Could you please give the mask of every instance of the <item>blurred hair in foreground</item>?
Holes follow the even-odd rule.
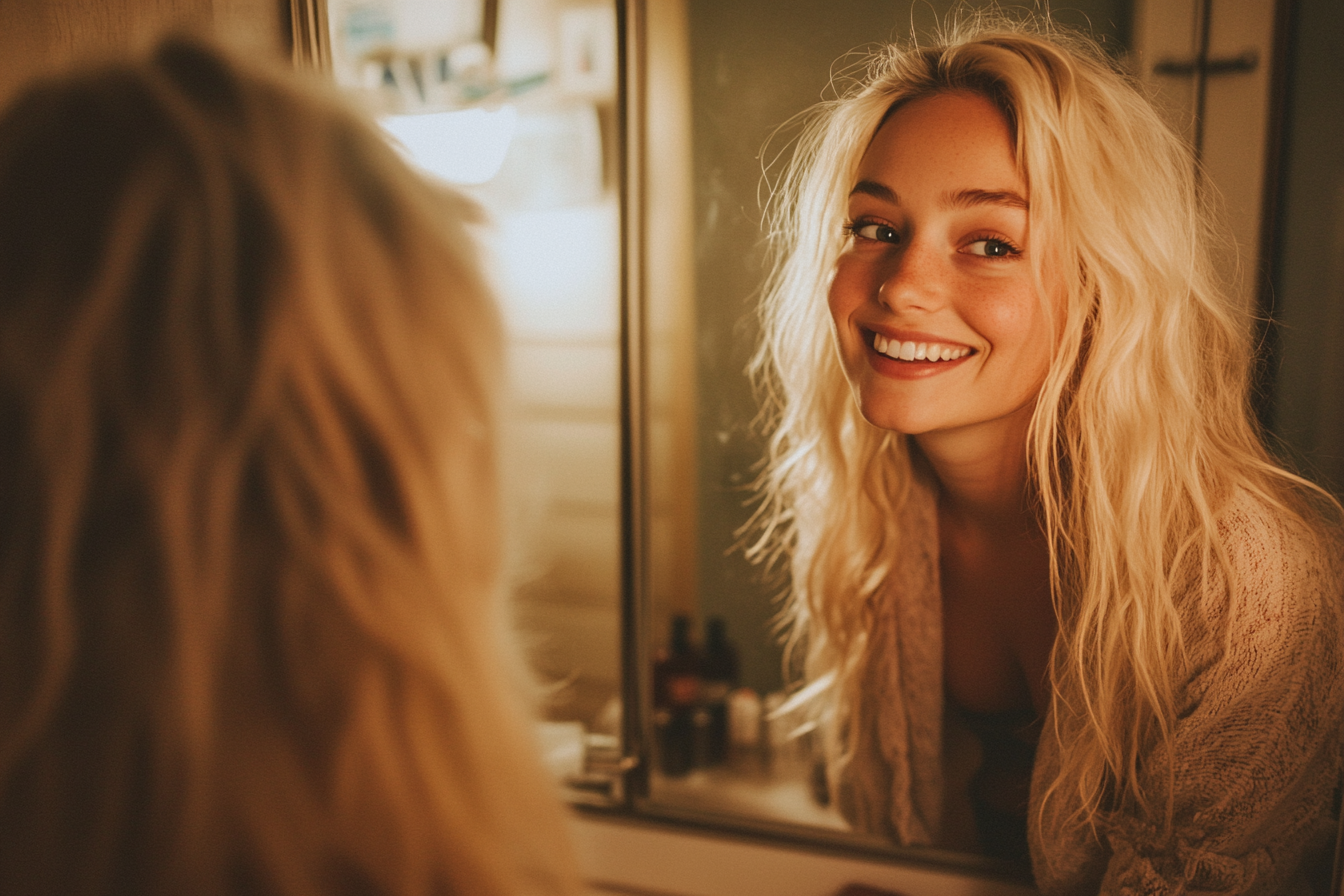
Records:
[[[17,893],[520,894],[577,891],[556,791],[535,755],[528,678],[514,647],[499,587],[500,543],[495,451],[501,329],[465,229],[472,207],[411,173],[371,126],[319,87],[254,68],[193,40],[169,38],[143,60],[106,64],[34,84],[0,118],[0,560],[0,891]]]

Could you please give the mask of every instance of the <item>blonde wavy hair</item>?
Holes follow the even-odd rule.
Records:
[[[35,84],[0,119],[0,632],[0,891],[17,893],[556,894],[579,891],[555,788],[535,754],[530,682],[513,644],[499,582],[501,548],[495,452],[502,330],[466,230],[474,207],[415,176],[371,126],[319,86],[256,68],[190,39],[169,39],[143,60],[107,64]]]
[[[1090,40],[1037,25],[983,19],[958,25],[929,46],[890,46],[873,54],[852,89],[814,109],[773,196],[773,244],[777,262],[763,302],[763,341],[752,366],[771,430],[751,557],[789,562],[793,580],[784,619],[808,680],[830,682],[834,767],[842,770],[864,724],[862,682],[877,605],[902,549],[899,520],[915,474],[909,437],[867,424],[852,398],[836,351],[825,297],[845,236],[846,201],[868,143],[894,106],[947,91],[971,91],[993,102],[1011,126],[1018,164],[1029,189],[1034,276],[1064,298],[1053,323],[1061,334],[1031,422],[1025,449],[1030,481],[1050,548],[1051,587],[1060,629],[1050,664],[1053,718],[1072,720],[1061,772],[1045,798],[1081,808],[1066,814],[1070,822],[1093,820],[1103,808],[1127,803],[1170,825],[1171,793],[1144,792],[1138,766],[1169,747],[1184,657],[1179,597],[1192,569],[1205,581],[1236,577],[1217,527],[1220,512],[1238,491],[1276,508],[1314,540],[1322,516],[1338,509],[1320,490],[1276,464],[1263,445],[1249,405],[1254,317],[1230,297],[1211,262],[1210,248],[1223,239],[1208,199],[1197,186],[1192,154],[1130,80]]]

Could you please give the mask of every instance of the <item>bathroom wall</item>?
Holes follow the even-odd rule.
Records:
[[[162,29],[177,26],[218,35],[237,44],[266,52],[280,52],[285,45],[282,26],[289,0],[0,0],[0,102],[34,73],[65,65],[75,58],[107,53],[134,46]]]

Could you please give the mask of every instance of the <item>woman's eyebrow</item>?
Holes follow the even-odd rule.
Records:
[[[969,189],[954,192],[946,195],[944,202],[948,207],[959,208],[983,205],[998,205],[1025,210],[1029,208],[1027,199],[1014,191],[1008,190],[991,190]]]
[[[1027,199],[1017,192],[1010,190],[965,189],[947,193],[943,196],[942,205],[951,208],[964,208],[982,205],[995,205],[1026,210],[1030,208]],[[851,191],[850,196],[867,195],[889,204],[901,205],[900,196],[892,189],[886,185],[874,180],[860,180]]]
[[[894,190],[879,182],[871,180],[861,180],[854,186],[849,195],[853,196],[861,194],[871,196],[884,202],[895,205],[900,205],[900,200]]]

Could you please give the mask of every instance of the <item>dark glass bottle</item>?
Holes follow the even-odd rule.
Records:
[[[664,774],[675,777],[687,774],[695,765],[695,720],[701,697],[702,657],[691,641],[690,632],[691,620],[684,613],[672,617],[670,647],[655,661],[654,678],[655,723],[659,745],[660,765]]]
[[[739,684],[739,659],[736,647],[726,636],[726,626],[723,617],[715,616],[706,620],[706,636],[703,669],[702,701],[708,720],[703,757],[704,765],[718,765],[727,757],[729,745],[728,694]]]

